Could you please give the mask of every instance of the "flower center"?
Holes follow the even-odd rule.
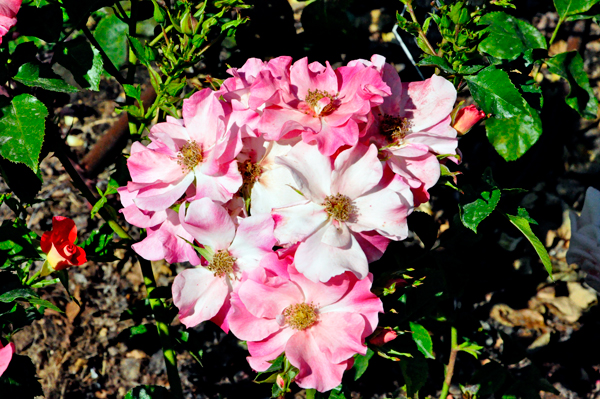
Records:
[[[345,195],[338,193],[339,194],[327,196],[323,204],[321,204],[325,207],[325,211],[335,220],[339,222],[345,222],[349,220],[352,215],[356,213],[357,209],[350,198]]]
[[[256,182],[263,172],[263,168],[257,163],[253,163],[249,160],[242,162],[238,162],[238,167],[243,179],[243,184],[241,188],[240,187],[240,192],[245,193],[249,193],[253,186],[254,182]]]
[[[318,320],[318,312],[316,307],[311,303],[298,303],[287,307],[283,312],[283,315],[288,325],[295,330],[304,330],[315,324]]]
[[[309,89],[304,101],[309,104],[314,111],[318,115],[327,115],[335,111],[338,107],[337,101],[335,97],[327,92],[320,90],[316,89],[315,91],[310,90]]]
[[[404,139],[409,132],[412,126],[411,122],[406,118],[395,117],[388,115],[384,115],[380,123],[380,130],[381,134],[388,138],[392,142],[399,142]]]
[[[177,155],[177,162],[182,168],[183,172],[189,172],[193,170],[203,159],[202,150],[201,146],[194,140],[191,140],[184,144]]]
[[[233,274],[236,258],[232,257],[227,250],[218,250],[213,256],[212,260],[207,267],[216,277],[222,277]]]

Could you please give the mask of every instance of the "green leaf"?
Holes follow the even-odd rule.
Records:
[[[437,56],[427,56],[417,63],[418,66],[433,66],[437,67],[443,71],[451,74],[456,73],[451,66],[446,60],[441,57]]]
[[[533,26],[527,22],[516,18],[503,12],[492,12],[481,17],[478,23],[480,25],[489,25],[485,30],[488,34],[479,44],[478,49],[497,58],[509,60],[514,60],[522,53],[529,49],[547,48],[545,39],[541,33]]]
[[[373,357],[374,353],[369,347],[366,354],[364,355],[357,354],[354,359],[354,365],[353,367],[355,371],[354,380],[358,380],[365,372],[369,364],[370,359]]]
[[[500,200],[501,196],[501,190],[494,184],[488,184],[488,188],[484,189],[478,194],[478,198],[471,202],[462,204],[462,200],[459,208],[460,214],[460,218],[464,226],[472,230],[477,234],[477,228],[479,224],[493,212]]]
[[[17,299],[25,299],[30,300],[30,298],[38,298],[37,294],[32,290],[28,288],[19,288],[3,293],[0,297],[0,302],[7,303],[13,302]]]
[[[335,388],[330,391],[329,399],[346,399],[347,397],[344,393],[342,383]]]
[[[74,40],[63,42],[56,46],[53,61],[58,63],[64,67],[72,73],[75,80],[82,88],[97,91],[99,90],[99,86],[103,71],[103,61],[99,50],[94,47],[82,37],[79,37]]]
[[[417,345],[418,350],[427,358],[431,359],[435,359],[435,356],[433,354],[433,346],[431,338],[429,332],[421,325],[416,323],[410,322],[410,326],[412,333],[412,339]]]
[[[485,121],[486,132],[489,140],[500,155],[507,161],[512,161],[521,157],[539,138],[542,132],[542,125],[540,117],[534,109],[527,105],[527,111],[507,119],[503,119],[491,118]]]
[[[127,38],[132,49],[134,53],[140,62],[145,65],[149,66],[149,61],[146,56],[146,51],[144,46],[138,39],[127,34]]]
[[[28,299],[29,302],[33,305],[37,305],[42,307],[51,309],[59,313],[64,313],[63,311],[56,306],[50,302],[46,300],[39,298],[33,297]]]
[[[584,70],[583,60],[580,54],[576,51],[572,51],[558,54],[547,61],[549,71],[558,75],[567,80],[570,86],[570,91],[566,97],[566,103],[583,117],[587,119],[595,119],[598,111],[598,102],[590,85],[588,77]]]
[[[470,76],[465,76],[470,90],[476,102],[486,114],[491,114],[497,118],[510,118],[525,113],[529,112],[528,107],[526,103],[519,92],[511,81],[507,73],[490,65],[476,75]]]
[[[141,103],[141,87],[138,85],[137,87],[127,84],[123,85],[123,86],[125,94],[129,97],[131,97],[137,100]]]
[[[551,277],[552,275],[552,267],[550,259],[547,250],[537,236],[532,232],[529,221],[525,217],[506,214],[512,224],[514,225],[522,232],[532,245],[540,258],[546,270]]]
[[[128,25],[114,15],[110,15],[110,16],[103,18],[98,24],[94,32],[94,36],[111,61],[118,69],[126,63],[128,58],[128,50],[126,33],[128,30]]]
[[[45,128],[45,119],[48,114],[47,108],[38,99],[31,95],[27,94],[22,94],[13,98],[11,104],[0,109],[2,116],[0,119],[0,155],[12,162],[18,162],[23,163],[37,173],[38,168],[38,160],[44,138]]]
[[[559,15],[560,19],[564,19],[569,16],[586,12],[595,4],[600,0],[554,0],[554,4],[556,8]]]
[[[414,397],[417,392],[424,386],[427,381],[428,375],[428,366],[425,359],[421,356],[416,356],[412,358],[401,359],[400,366],[406,385],[407,393],[409,397]]]
[[[173,399],[175,398],[166,388],[161,386],[147,385],[138,386],[129,391],[125,397],[125,399]]]
[[[14,77],[14,79],[30,87],[39,87],[46,90],[67,93],[74,93],[79,91],[77,88],[67,83],[59,76],[55,73],[49,65],[29,62],[23,65],[19,68],[18,72]]]

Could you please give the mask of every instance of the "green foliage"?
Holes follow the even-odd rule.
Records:
[[[78,91],[77,88],[65,82],[62,78],[55,74],[50,66],[46,64],[42,64],[34,62],[30,62],[21,66],[17,74],[12,78],[30,87],[39,87],[46,90],[58,92],[70,93],[74,93]]]
[[[501,191],[494,182],[489,168],[484,172],[482,185],[474,189],[466,188],[466,195],[461,199],[461,203],[459,207],[461,220],[464,226],[472,230],[476,233],[478,225],[494,211],[500,200],[501,195]]]
[[[53,60],[67,69],[71,72],[75,80],[82,88],[91,90],[98,91],[101,78],[103,71],[103,62],[99,50],[94,47],[82,37],[73,40],[60,43],[55,48]]]
[[[417,345],[418,350],[428,359],[435,359],[435,356],[433,354],[433,344],[430,336],[428,331],[421,325],[413,322],[409,322],[412,333],[412,339]]]
[[[122,67],[127,62],[128,56],[128,42],[126,33],[128,32],[128,25],[122,21],[115,15],[109,15],[101,20],[94,31],[94,36],[113,64],[118,68]]]
[[[364,373],[368,367],[370,359],[374,356],[374,351],[368,348],[366,354],[364,355],[357,354],[354,359],[354,364],[353,368],[355,372],[354,377],[355,381],[359,379]]]
[[[548,70],[558,75],[567,80],[570,86],[570,91],[566,97],[566,103],[583,117],[587,119],[595,119],[598,111],[598,102],[590,85],[588,77],[584,70],[583,60],[580,54],[576,51],[572,51],[559,54],[547,60]]]
[[[549,276],[552,276],[552,265],[547,250],[531,229],[530,224],[531,219],[524,209],[520,208],[519,213],[521,215],[512,215],[506,214],[511,223],[521,231],[532,245],[540,258]]]
[[[471,93],[478,104],[487,114],[491,114],[492,118],[486,120],[486,128],[488,137],[492,145],[505,160],[510,161],[520,158],[540,137],[542,130],[541,119],[535,110],[527,103],[514,85],[506,72],[491,65],[474,76],[465,76]]]
[[[578,14],[582,14],[589,10],[594,5],[600,1],[598,0],[554,0],[554,4],[561,20],[563,20],[569,17],[575,16]]]
[[[484,31],[488,34],[479,44],[478,49],[494,57],[509,60],[514,60],[528,49],[547,48],[546,42],[543,36],[537,29],[527,22],[513,17],[503,12],[493,12],[484,15],[479,20],[478,25],[489,25]]]
[[[20,94],[12,99],[10,104],[1,108],[0,111],[2,115],[0,119],[0,155],[10,161],[23,163],[37,173],[39,156],[44,139],[45,127],[45,119],[48,114],[48,110],[43,103],[33,96],[28,94]]]

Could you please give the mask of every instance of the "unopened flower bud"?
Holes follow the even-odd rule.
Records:
[[[379,347],[393,340],[397,337],[397,333],[392,329],[388,327],[384,328],[378,327],[373,335],[369,340],[371,344]]]
[[[180,25],[181,29],[184,34],[192,36],[197,28],[198,22],[192,15],[190,11],[186,10],[182,16]]]
[[[286,389],[285,388],[285,381],[281,374],[278,374],[276,378],[276,383],[278,387],[282,390]]]
[[[453,126],[456,130],[459,135],[463,135],[467,133],[474,125],[482,119],[486,117],[486,114],[482,110],[478,110],[475,105],[470,105],[463,108],[458,111],[455,117]]]
[[[158,4],[155,0],[153,0],[153,4],[154,8],[153,16],[155,20],[158,24],[160,24],[164,22],[166,18],[166,11],[161,7]]]

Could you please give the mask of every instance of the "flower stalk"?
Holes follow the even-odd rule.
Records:
[[[457,332],[456,328],[452,326],[451,329],[451,349],[448,364],[446,367],[446,373],[445,378],[440,396],[440,399],[445,399],[448,395],[450,385],[453,375],[456,359],[457,354],[460,350],[459,346],[457,342]]]

